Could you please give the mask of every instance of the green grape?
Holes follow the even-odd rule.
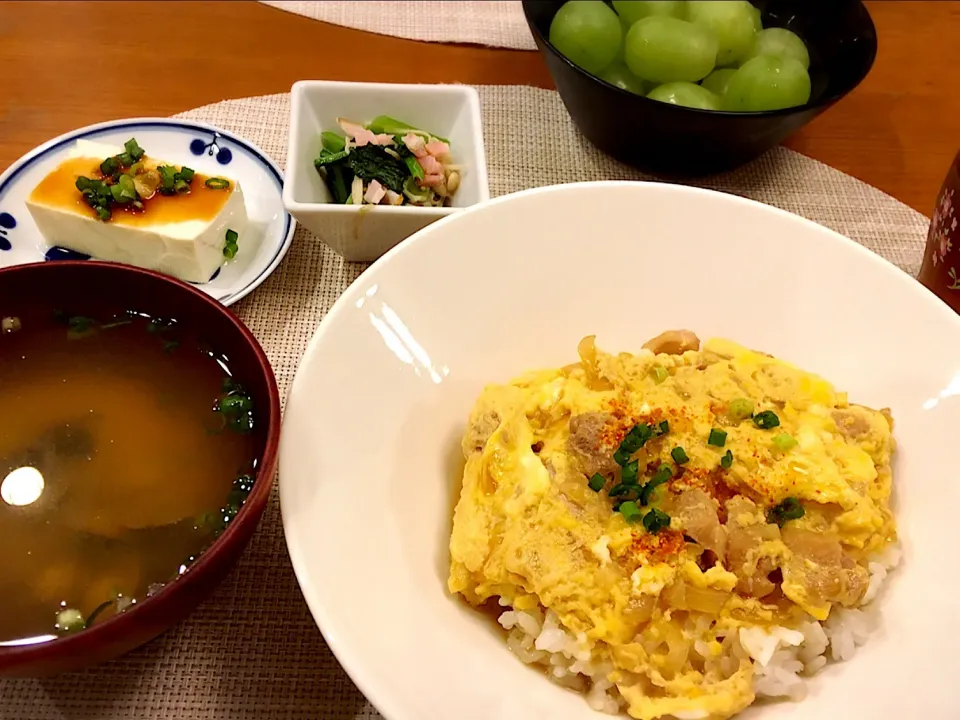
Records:
[[[646,82],[629,71],[629,70],[624,64],[615,61],[597,76],[603,80],[624,90],[640,95],[646,95],[649,88]]]
[[[624,63],[624,54],[625,42],[622,41],[618,46],[616,54],[613,63]],[[628,31],[629,31],[631,24],[629,23],[620,16],[621,32],[622,38],[625,38]]]
[[[549,39],[552,45],[573,63],[593,74],[598,73],[610,64],[617,55],[621,44],[623,31],[617,14],[605,4],[596,0],[569,0],[558,11],[550,26]]]
[[[646,97],[662,102],[693,108],[708,110],[721,110],[721,99],[710,91],[701,86],[687,82],[673,82],[660,85],[652,90]]]
[[[748,59],[759,56],[790,57],[800,62],[805,69],[809,68],[810,60],[808,50],[802,39],[792,32],[781,28],[769,28],[758,33],[753,47],[747,58]]]
[[[656,16],[651,16],[635,22],[626,36],[624,50],[626,66],[637,76],[652,82],[699,81],[713,70],[717,53],[717,41],[712,33],[691,23],[676,18]]]
[[[702,81],[701,85],[715,94],[722,97],[726,91],[727,85],[730,79],[736,71],[736,69],[730,68],[717,69],[713,72]]]
[[[770,56],[759,56],[749,60],[740,67],[729,80],[723,102],[725,110],[750,112],[775,110],[803,105],[809,100],[811,92],[811,83],[807,71],[800,62],[792,58],[785,58]]]
[[[720,67],[734,65],[749,53],[753,46],[756,33],[756,10],[747,0],[690,0],[687,4],[687,17],[689,21],[716,34],[719,44],[716,65]]]
[[[753,12],[754,26],[757,33],[761,32],[763,29],[761,12],[758,8],[751,6]]]
[[[684,13],[684,3],[680,0],[613,0],[612,4],[616,11],[629,27],[638,20],[652,15],[682,18]]]

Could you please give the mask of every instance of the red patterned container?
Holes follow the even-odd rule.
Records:
[[[949,171],[937,201],[930,227],[923,261],[918,279],[960,314],[960,210],[956,207],[960,199],[960,154],[958,154]]]

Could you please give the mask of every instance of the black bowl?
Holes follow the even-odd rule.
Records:
[[[645,171],[665,176],[692,177],[728,170],[752,160],[778,144],[855,88],[868,75],[877,54],[877,36],[871,17],[860,0],[752,0],[762,12],[763,27],[782,27],[792,30],[806,42],[810,53],[811,99],[806,105],[777,111],[742,113],[698,110],[650,100],[608,84],[568,61],[548,41],[550,24],[565,0],[522,0],[526,19],[569,114],[582,133],[599,149],[617,159]]]

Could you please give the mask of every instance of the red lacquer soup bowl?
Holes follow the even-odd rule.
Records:
[[[220,583],[246,547],[264,511],[273,480],[280,429],[280,405],[276,380],[263,350],[249,330],[228,309],[190,285],[159,274],[118,264],[83,261],[64,261],[0,268],[0,315],[4,318],[0,340],[0,374],[18,360],[2,347],[5,336],[29,330],[25,319],[71,310],[63,332],[87,332],[86,321],[74,323],[75,317],[102,317],[106,312],[136,314],[135,322],[146,317],[176,319],[180,332],[203,340],[194,344],[229,372],[232,380],[224,380],[224,392],[241,392],[252,419],[242,430],[244,446],[251,456],[237,481],[243,485],[241,495],[234,495],[225,519],[223,508],[211,508],[215,530],[210,530],[203,544],[184,564],[172,566],[170,576],[155,583],[133,603],[111,605],[111,611],[98,618],[80,618],[75,627],[57,626],[64,616],[52,607],[50,633],[43,635],[32,633],[18,639],[0,638],[0,676],[40,676],[75,670],[109,660],[144,644],[180,621]],[[10,409],[1,407],[10,393],[0,396],[0,423],[17,423]],[[224,416],[224,395],[211,398],[211,412]],[[0,567],[5,592],[16,592],[10,573]],[[2,542],[24,542],[8,532]],[[186,454],[177,463],[191,462]],[[0,468],[8,478],[11,468]],[[97,331],[108,332],[106,322]]]

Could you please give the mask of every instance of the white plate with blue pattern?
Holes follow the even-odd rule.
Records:
[[[235,303],[260,285],[278,265],[290,247],[296,223],[285,210],[282,203],[283,175],[277,165],[261,150],[251,143],[231,133],[203,123],[169,118],[137,118],[95,124],[62,135],[40,146],[18,160],[0,176],[0,267],[36,262],[88,258],[63,248],[51,247],[40,234],[25,204],[26,199],[41,179],[65,159],[78,138],[119,146],[132,137],[151,155],[179,165],[186,165],[203,174],[227,176],[238,181],[243,190],[250,226],[235,258],[225,263],[207,283],[194,285],[227,306]]]

